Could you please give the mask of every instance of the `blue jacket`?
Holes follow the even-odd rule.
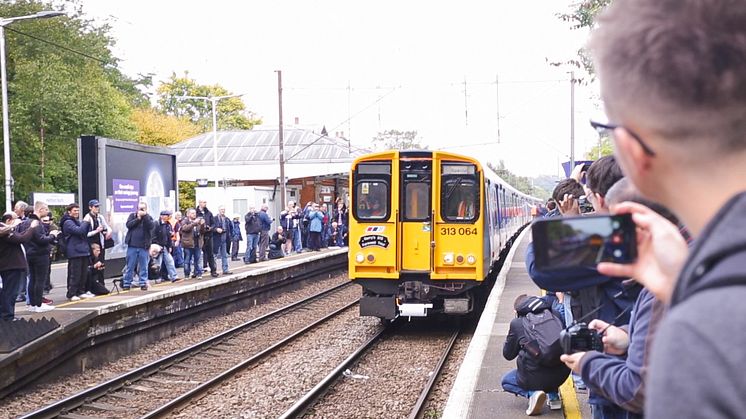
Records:
[[[222,223],[220,221],[221,217],[218,213],[218,215],[213,216],[212,234],[214,234],[212,238],[214,246],[219,246],[231,240],[233,223],[230,218],[222,215]],[[224,231],[221,233],[217,233],[217,228],[220,228]]]
[[[60,220],[61,229],[63,237],[62,240],[66,240],[67,244],[65,257],[69,258],[80,257],[86,257],[90,255],[90,247],[87,236],[90,226],[88,222],[78,220],[73,218],[67,213],[65,213]]]
[[[595,317],[610,323],[614,322],[619,325],[629,323],[630,315],[629,311],[635,302],[637,296],[636,292],[625,291],[622,278],[613,278],[599,274],[595,269],[583,268],[567,269],[563,271],[545,272],[538,271],[535,266],[535,257],[532,242],[528,246],[525,261],[528,272],[533,282],[541,288],[551,292],[570,292],[594,286],[599,286],[601,293],[600,303],[601,307],[597,314],[584,321],[587,323]],[[616,317],[624,310],[628,311],[615,321]],[[619,297],[614,297],[621,293]]]
[[[587,353],[581,360],[581,374],[585,383],[608,400],[628,411],[626,418],[642,418],[644,407],[644,374],[650,364],[650,353],[654,337],[654,333],[665,312],[665,305],[654,297],[650,292],[644,289],[640,293],[632,311],[629,327],[629,345],[626,358],[592,351]]]
[[[240,221],[234,220],[232,222],[231,237],[232,241],[242,241],[243,239],[241,231],[241,225]]]
[[[320,211],[311,210],[308,214],[308,218],[310,222],[309,231],[314,232],[322,232],[324,214]]]
[[[268,232],[271,230],[273,221],[271,217],[270,218],[266,211],[262,210],[257,214],[261,223],[261,231],[264,232]]]

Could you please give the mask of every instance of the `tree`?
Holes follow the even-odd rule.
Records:
[[[595,160],[601,157],[612,155],[614,151],[613,145],[610,137],[605,136],[600,139],[599,144],[593,147],[586,153],[585,158],[588,160]]]
[[[180,118],[186,118],[201,127],[203,133],[212,129],[212,106],[209,101],[197,99],[180,99],[181,96],[197,96],[208,97],[229,96],[234,94],[218,84],[212,85],[200,85],[193,79],[189,78],[187,72],[180,78],[174,72],[168,82],[162,83],[157,90],[159,97],[158,104],[160,112]],[[216,106],[218,129],[227,130],[233,129],[240,130],[249,130],[263,122],[247,109],[240,97],[225,98],[217,102]]]
[[[373,144],[380,149],[391,150],[426,150],[428,149],[427,145],[421,144],[421,140],[417,135],[417,131],[408,131],[388,130],[383,132],[379,132],[377,136],[373,138]]]
[[[504,180],[513,187],[522,192],[545,200],[551,194],[540,186],[535,184],[534,180],[528,177],[516,175],[506,168],[504,161],[500,160],[497,165],[490,162],[487,163],[487,166],[500,176]]]
[[[162,146],[169,146],[202,133],[202,128],[192,122],[187,118],[163,114],[152,108],[136,108],[132,113],[132,121],[137,130],[137,141],[142,144]]]
[[[561,20],[570,24],[572,29],[593,28],[595,16],[609,4],[613,0],[583,0],[575,4],[572,12],[558,15]],[[580,83],[586,83],[589,79],[593,79],[595,75],[592,61],[588,52],[584,47],[577,51],[577,58],[569,60],[565,62],[555,62],[550,64],[555,66],[568,65],[572,66],[586,73],[586,76],[580,75],[576,75],[575,80]]]
[[[97,26],[83,16],[81,7],[75,3],[65,3],[67,15],[50,19],[21,21],[7,27],[5,33],[7,46],[9,106],[11,134],[11,157],[16,199],[24,199],[33,191],[56,191],[73,192],[77,190],[77,154],[76,139],[83,134],[92,134],[127,140],[134,139],[136,131],[130,117],[132,103],[144,101],[144,97],[139,91],[139,81],[128,79],[118,68],[118,60],[110,53],[113,42],[107,25]],[[0,3],[0,16],[17,16],[55,9],[55,3],[36,0],[21,0]]]

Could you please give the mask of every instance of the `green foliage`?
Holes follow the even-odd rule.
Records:
[[[185,118],[200,126],[203,133],[212,129],[212,106],[210,101],[198,99],[180,99],[181,96],[197,96],[208,97],[229,96],[233,94],[220,85],[200,85],[195,80],[188,77],[188,72],[182,77],[178,77],[174,72],[168,82],[162,83],[157,90],[160,97],[158,101],[159,108],[163,113],[180,118]],[[218,130],[248,130],[263,122],[248,110],[239,96],[218,101],[216,106]]]
[[[137,87],[148,82],[147,77],[135,82],[121,73],[111,52],[112,40],[108,26],[97,26],[82,16],[82,10],[73,3],[66,3],[67,15],[48,19],[20,21],[8,25],[5,33],[6,41],[11,143],[12,174],[15,181],[15,199],[25,199],[33,191],[75,192],[77,188],[77,138],[85,133],[126,140],[135,139],[136,129],[130,118],[132,104],[147,101]],[[54,3],[35,0],[21,0],[0,3],[0,16],[7,17],[32,14],[42,10],[55,10]],[[86,57],[69,50],[81,52],[90,57]]]
[[[516,175],[506,168],[504,161],[500,160],[497,165],[490,162],[487,163],[487,166],[499,175],[504,180],[509,184],[518,190],[529,195],[537,197],[537,198],[546,199],[551,195],[551,193],[535,183],[533,179],[529,177]]]
[[[197,186],[197,181],[178,181],[179,207],[184,210],[188,208],[196,208],[196,193],[195,189]]]
[[[584,0],[575,4],[573,12],[568,14],[560,14],[559,17],[564,21],[570,23],[573,29],[588,28],[593,27],[595,16],[613,0]]]
[[[388,130],[383,132],[379,132],[377,136],[373,138],[373,143],[376,148],[386,150],[426,150],[428,149],[427,145],[423,145],[417,135],[417,131],[408,131]]]
[[[595,160],[602,157],[614,154],[614,149],[613,144],[610,137],[605,136],[599,139],[599,143],[588,151],[585,156],[586,160]]]

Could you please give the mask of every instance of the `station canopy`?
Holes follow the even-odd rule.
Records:
[[[234,180],[275,180],[280,178],[279,155],[279,130],[257,127],[251,130],[217,132],[217,169],[213,151],[214,137],[211,131],[173,145],[171,148],[176,152],[178,176],[179,180],[194,181],[199,178]],[[335,138],[303,128],[289,127],[283,129],[285,166],[285,176],[289,179],[323,176],[348,173],[353,159],[370,151],[351,146],[345,138]]]

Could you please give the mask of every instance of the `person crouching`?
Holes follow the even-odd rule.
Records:
[[[528,398],[529,402],[526,414],[530,416],[540,414],[548,395],[551,410],[561,409],[558,388],[566,379],[571,371],[560,360],[562,350],[558,340],[563,325],[559,315],[551,309],[554,297],[549,296],[541,297],[522,295],[517,297],[514,303],[514,307],[517,317],[511,321],[509,332],[503,347],[503,355],[508,361],[517,358],[517,368],[504,375],[502,379],[502,386],[505,391]]]

